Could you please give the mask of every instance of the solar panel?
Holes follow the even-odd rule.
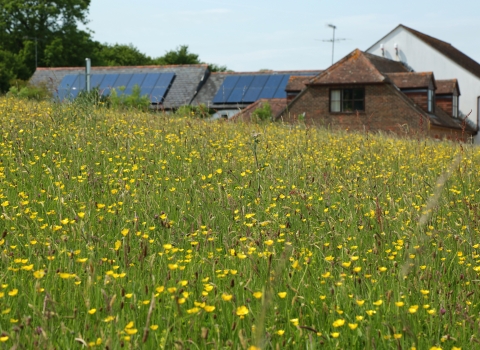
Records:
[[[263,89],[259,96],[259,99],[264,98],[273,98],[274,95],[284,76],[285,75],[270,75],[270,76]]]
[[[286,98],[286,93],[285,89],[289,80],[290,76],[291,75],[284,75],[284,77],[280,83],[274,95],[274,98]]]
[[[156,84],[158,80],[161,75],[161,73],[148,73],[145,78],[141,86],[141,95],[150,95],[151,92]]]
[[[238,76],[227,76],[213,99],[213,103],[219,104],[220,103],[225,103],[240,77]]]
[[[163,101],[172,83],[176,73],[170,72],[167,73],[162,73],[159,78],[155,86],[150,94],[150,101],[153,103],[163,103]]]
[[[114,87],[118,95],[119,95],[123,94],[122,90],[124,89],[122,88],[126,88],[133,74],[119,74],[119,75],[115,83]]]
[[[248,76],[241,76],[238,80],[230,95],[226,101],[228,103],[239,103],[243,102],[243,98],[248,89],[249,89],[250,85],[254,79],[254,76],[250,75],[246,75]]]
[[[77,78],[77,75],[69,74],[71,75],[66,75],[62,80],[58,88],[58,92],[55,93],[55,97],[59,99],[61,101],[67,97],[74,82]]]
[[[105,74],[94,74],[92,75],[91,76],[91,88],[97,88],[101,83],[105,76]]]
[[[167,89],[166,87],[155,87],[150,94],[150,101],[153,103],[157,103],[159,104],[163,102]]]
[[[80,91],[85,90],[86,86],[86,78],[84,74],[79,74],[78,73],[77,78],[72,85],[72,87],[69,93],[69,97],[75,98],[76,97],[77,97]]]
[[[124,93],[128,95],[132,94],[133,88],[136,85],[141,86],[147,74],[145,73],[136,73],[138,74],[133,74],[125,89]]]
[[[252,103],[256,101],[269,77],[269,75],[255,75],[253,80],[249,88],[246,92],[243,98],[243,102],[250,103]]]
[[[101,83],[100,82],[99,88],[102,93],[103,96],[109,95],[112,87],[115,86],[115,83],[119,75],[120,74],[105,74],[105,76]]]
[[[167,72],[169,73],[162,73],[160,77],[155,86],[160,87],[169,87],[172,82],[174,77],[175,77],[175,73],[171,72]]]

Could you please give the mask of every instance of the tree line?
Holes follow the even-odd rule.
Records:
[[[108,44],[95,41],[90,30],[83,30],[79,28],[80,24],[87,25],[88,21],[87,17],[90,0],[0,0],[0,92],[6,92],[17,80],[26,81],[31,77],[37,67],[67,67],[84,66],[86,57],[91,58],[95,66],[163,65],[176,64],[196,64],[203,63],[197,54],[189,52],[187,45],[182,45],[160,57],[153,58],[141,52],[131,44]],[[214,64],[209,64],[210,71],[226,71],[227,67]]]

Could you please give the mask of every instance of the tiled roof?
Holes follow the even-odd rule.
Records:
[[[217,104],[213,107],[213,99],[227,76],[243,75],[276,74],[304,75],[306,77],[311,77],[322,72],[319,70],[307,70],[303,71],[269,71],[247,72],[221,72],[211,73],[206,81],[192,102],[195,105],[204,104],[212,108],[224,109],[225,108],[231,109],[233,104],[227,104],[223,105]],[[249,105],[249,103],[235,105],[236,107],[243,108]]]
[[[171,72],[175,73],[175,77],[163,103],[163,109],[176,108],[190,103],[205,80],[208,70],[208,65],[203,64],[197,65],[177,65],[155,66],[127,66],[105,67],[92,67],[91,74],[110,74],[114,73],[123,74],[134,73]],[[85,67],[69,67],[67,68],[38,68],[30,80],[31,84],[46,84],[51,91],[57,89],[60,83],[65,76],[69,74],[85,74]]]
[[[311,80],[308,84],[317,85],[352,84],[360,84],[382,83],[385,81],[385,77],[381,71],[384,70],[391,71],[397,69],[396,71],[405,71],[404,67],[395,62],[382,58],[379,61],[376,56],[362,52],[358,48],[351,53]]]
[[[475,133],[476,129],[472,125],[468,123],[463,124],[463,122],[461,119],[453,118],[449,115],[441,108],[437,106],[435,109],[435,115],[430,115],[430,120],[433,125],[460,130],[464,127],[466,132],[471,133]]]
[[[437,88],[435,92],[437,95],[446,94],[453,94],[456,88],[456,90],[459,96],[460,92],[458,83],[457,79],[449,79],[447,80],[436,80],[436,82]]]
[[[250,121],[252,113],[257,109],[262,107],[265,103],[269,103],[271,107],[273,119],[274,121],[282,111],[286,108],[287,104],[287,99],[281,99],[277,98],[275,99],[261,99],[250,105],[235,115],[229,120],[234,121]]]
[[[285,91],[290,91],[294,92],[303,90],[304,89],[311,78],[312,77],[298,76],[290,76],[289,80],[285,89]]]
[[[471,73],[480,78],[480,64],[454,47],[450,44],[425,34],[403,25],[399,25],[399,27],[402,27],[420,39],[424,42],[450,59]]]
[[[432,72],[423,72],[419,73],[410,72],[406,73],[389,73],[385,74],[397,87],[401,89],[408,88],[428,88],[432,82],[434,87],[436,86],[434,76]]]
[[[379,72],[384,73],[408,72],[410,71],[407,68],[402,62],[396,61],[386,58],[371,54],[367,52],[363,52],[364,54],[376,68]]]

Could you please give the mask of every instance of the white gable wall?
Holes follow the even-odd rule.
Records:
[[[397,61],[401,61],[416,72],[422,72],[433,71],[435,78],[439,80],[457,78],[460,90],[459,107],[461,116],[466,116],[471,111],[469,118],[475,125],[479,126],[480,114],[480,78],[466,70],[424,42],[408,31],[401,27],[397,27],[395,30],[369,48],[367,52],[375,55],[382,56],[381,46],[383,43],[384,53],[384,57]],[[475,143],[480,143],[480,134],[475,137]],[[398,50],[398,54],[396,53],[395,44],[397,44]]]

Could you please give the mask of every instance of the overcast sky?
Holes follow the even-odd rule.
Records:
[[[332,43],[321,40],[332,40],[333,31],[327,24],[336,25],[335,37],[343,40],[335,42],[335,61],[357,48],[365,50],[398,25],[402,24],[449,43],[480,63],[480,0],[329,0],[186,0],[92,0],[89,15],[90,23],[86,26],[92,30],[94,39],[103,43],[132,44],[142,52],[152,57],[161,56],[181,45],[188,45],[190,52],[198,54],[202,61],[226,66],[235,71],[257,71],[261,69],[286,70],[301,69],[325,69],[332,63]]]

